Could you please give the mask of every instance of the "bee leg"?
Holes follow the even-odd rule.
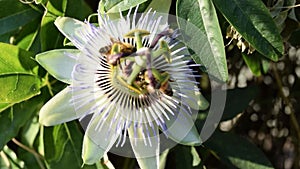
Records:
[[[122,56],[122,53],[118,53],[116,54],[108,55],[107,58],[107,62],[110,64],[115,66],[115,64],[116,66],[118,62]]]

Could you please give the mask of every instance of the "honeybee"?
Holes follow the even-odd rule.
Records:
[[[106,56],[107,62],[112,65],[117,65],[117,64],[120,59],[120,58],[128,56],[136,52],[136,48],[130,44],[128,43],[121,42],[113,39],[110,40],[113,42],[112,45],[106,46],[99,49],[99,53],[105,56]]]

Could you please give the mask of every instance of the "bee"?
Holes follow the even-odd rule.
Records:
[[[99,53],[105,56],[106,56],[107,62],[108,63],[115,66],[116,65],[117,65],[120,59],[120,58],[124,57],[129,56],[134,53],[136,52],[136,48],[130,44],[115,40],[111,38],[112,44],[107,46],[105,46],[99,49]]]

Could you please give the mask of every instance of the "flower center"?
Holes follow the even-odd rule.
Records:
[[[109,78],[104,76],[100,76],[98,82],[100,82],[98,86],[105,90],[109,86],[108,82],[112,84],[112,86],[132,97],[139,98],[148,98],[149,96],[154,94],[158,96],[161,94],[166,94],[172,97],[173,93],[171,86],[169,85],[170,77],[168,73],[164,71],[157,69],[151,64],[153,59],[160,57],[164,57],[167,63],[171,62],[170,50],[168,44],[164,41],[159,39],[163,37],[160,33],[158,38],[154,38],[157,40],[148,47],[142,43],[142,38],[150,33],[145,30],[133,30],[126,34],[124,38],[133,38],[135,45],[134,45],[117,40],[111,39],[112,44],[108,46],[103,47],[98,51],[106,58],[101,61],[106,61],[107,67],[108,65],[110,71]],[[106,92],[110,98],[112,94],[108,94],[110,92]]]

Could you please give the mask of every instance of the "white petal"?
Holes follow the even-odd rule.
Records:
[[[70,49],[59,49],[57,50],[53,50],[39,54],[36,57],[37,62],[41,65],[53,76],[57,79],[68,84],[70,84],[72,80],[71,74],[73,70],[73,68],[76,63],[76,56],[80,54],[80,50]]]
[[[146,132],[141,130],[145,129],[141,127],[137,128],[135,132],[134,125],[131,125],[131,126],[128,130],[130,140],[132,147],[132,148],[137,159],[138,163],[141,168],[142,169],[158,169],[159,167],[159,149],[160,143],[159,136],[155,136],[150,138],[151,140],[151,144],[149,144],[145,145],[145,138],[143,138],[144,133]],[[156,134],[157,132],[158,134],[158,128],[156,128],[157,130]],[[152,135],[153,133],[149,134]]]
[[[188,90],[182,89],[182,92],[188,97],[183,97],[182,100],[189,105],[192,109],[197,110],[203,110],[207,109],[209,105],[208,101],[204,98],[200,91],[199,91],[197,86],[193,84],[188,85],[186,86],[194,86],[194,90]]]
[[[76,119],[80,117],[76,112],[73,106],[70,102],[70,101],[72,97],[72,92],[70,87],[67,87],[56,95],[43,106],[40,111],[39,116],[39,122],[44,125],[47,126],[51,126],[70,121]]]
[[[96,114],[93,116],[87,128],[84,138],[82,156],[84,163],[88,164],[92,164],[98,161],[104,154],[108,152],[115,142],[119,136],[121,132],[117,132],[117,124],[112,122],[113,117],[114,113],[109,113],[108,117],[101,123],[101,119],[105,118],[103,112],[100,115]],[[100,123],[100,128],[99,126]]]
[[[75,19],[67,17],[58,17],[55,21],[54,23],[59,30],[72,42],[75,44],[78,43],[84,44],[86,41],[85,37],[81,34],[82,32],[82,30],[88,29],[88,27],[85,23]]]
[[[167,135],[169,137],[173,140],[179,143],[186,145],[198,145],[202,143],[201,139],[195,126],[194,127],[194,122],[189,113],[188,115],[185,109],[181,107],[181,109],[180,113],[176,116],[170,116],[170,120],[166,120],[166,125],[168,129],[165,131],[164,131]]]
[[[102,148],[92,140],[86,135],[85,135],[83,140],[82,157],[84,164],[88,164],[90,165],[95,163],[99,161],[104,155],[106,151],[107,150]]]

